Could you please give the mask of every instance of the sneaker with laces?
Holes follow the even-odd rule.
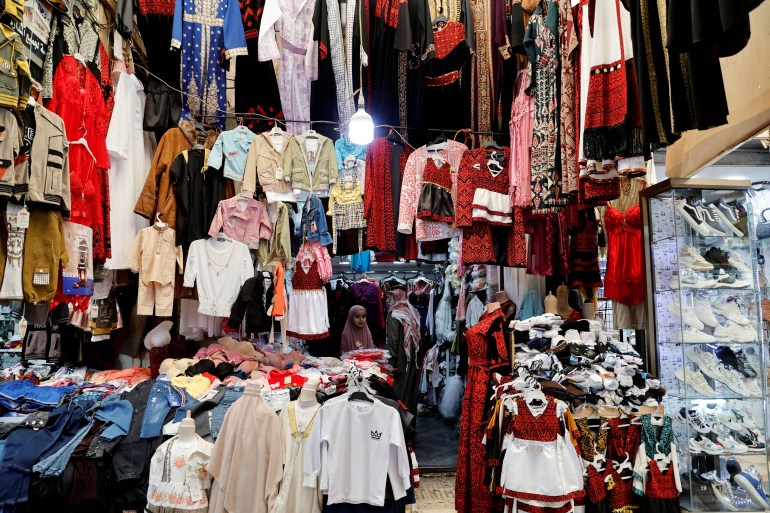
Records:
[[[760,441],[756,435],[749,429],[745,429],[737,433],[738,438],[741,442],[747,446],[749,452],[755,453],[759,452],[763,452],[765,449],[765,443]]]
[[[700,476],[703,480],[711,483],[712,492],[719,504],[711,510],[714,511],[720,510],[729,511],[739,511],[739,507],[736,506],[735,499],[732,486],[728,480],[719,478],[716,471],[711,471]],[[697,475],[695,470],[692,475]],[[695,487],[696,483],[694,480],[693,484]]]
[[[717,282],[716,278],[712,277],[704,278],[699,273],[688,268],[680,268],[678,275],[675,274],[672,278],[670,288],[675,290],[681,288],[696,288],[700,289],[713,288]]]
[[[704,323],[697,317],[693,308],[689,306],[681,306],[679,300],[674,300],[667,305],[667,311],[680,318],[687,324],[698,330],[703,330],[705,327]]]
[[[721,436],[727,435],[730,433],[730,429],[719,421],[716,408],[711,409],[704,405],[700,405],[696,408],[699,413],[711,427],[711,433]]]
[[[752,275],[752,269],[746,261],[741,253],[734,252],[729,255],[728,262],[743,275]]]
[[[721,228],[726,229],[725,231],[726,235],[733,235],[737,237],[741,237],[745,234],[739,229],[735,225],[738,221],[737,209],[734,210],[734,207],[730,207],[723,203],[718,204],[712,204],[707,207],[710,212],[712,217],[721,222]]]
[[[724,231],[720,217],[715,216],[711,209],[700,205],[696,207],[698,213],[709,228],[712,236],[726,236],[728,233]]]
[[[720,269],[731,270],[732,268],[729,262],[729,254],[719,248],[712,246],[704,253],[704,259],[713,265],[715,269]]]
[[[735,454],[743,454],[748,452],[748,447],[741,442],[736,440],[732,435],[726,434],[717,437],[717,443],[722,446],[725,452]]]
[[[748,364],[755,372],[757,376],[761,375],[761,364],[758,352],[756,348],[752,346],[748,346],[742,351],[743,355],[746,360]]]
[[[674,201],[676,210],[679,214],[696,233],[703,236],[708,236],[712,235],[711,229],[702,218],[697,208],[687,203],[685,199],[676,199]]]
[[[754,421],[752,415],[751,411],[745,410],[733,409],[733,412],[741,425],[744,428],[751,430],[757,429],[758,427]]]
[[[715,316],[713,309],[708,297],[697,294],[694,294],[694,305],[693,309],[698,319],[706,325],[713,328],[719,325],[718,321]]]
[[[758,334],[756,328],[753,326],[742,326],[729,321],[723,325],[719,325],[715,328],[713,333],[718,341],[723,342],[749,343],[758,341]]]
[[[741,375],[736,371],[728,368],[722,364],[718,364],[718,371],[720,376],[718,380],[727,386],[731,390],[737,394],[746,397],[757,396],[752,389],[748,388]]]
[[[723,198],[717,206],[724,217],[732,226],[731,230],[736,236],[740,237],[748,233],[747,220],[747,213],[744,207],[736,204],[734,205],[725,203]]]
[[[718,380],[720,376],[717,366],[717,364],[712,353],[705,351],[698,346],[686,347],[685,352],[686,356],[697,365],[700,371],[709,378]]]
[[[687,385],[691,386],[696,392],[706,397],[715,397],[715,390],[710,386],[701,372],[697,370],[693,370],[688,367],[684,367],[675,371],[675,377]]]
[[[746,491],[756,505],[763,509],[769,509],[767,496],[763,488],[761,475],[753,465],[745,469],[741,472],[733,476],[735,484]]]
[[[756,374],[752,368],[748,364],[739,346],[735,346],[738,349],[734,350],[728,346],[718,346],[715,351],[715,355],[723,365],[737,371],[745,377],[750,378],[755,378]]]
[[[699,475],[698,470],[692,470],[689,475],[690,479],[688,480],[686,475],[682,478],[683,483],[689,481],[690,485],[690,491],[697,508],[702,508],[703,511],[737,511],[740,509],[733,504],[733,498],[732,487],[729,481],[718,479],[715,471],[713,477],[708,474]]]
[[[686,410],[685,408],[681,408],[676,418],[680,423],[687,424],[695,431],[702,434],[707,434],[711,432],[712,428],[702,417],[696,410]]]
[[[704,332],[696,329],[688,324],[684,324],[682,331],[682,343],[708,343],[717,341],[715,337]]]
[[[743,425],[739,422],[738,418],[734,412],[730,408],[724,407],[717,407],[715,414],[717,419],[724,425],[730,429],[737,432],[743,429]]]
[[[695,247],[688,245],[684,245],[679,248],[679,253],[678,258],[671,263],[677,263],[682,267],[686,267],[698,271],[710,271],[714,269],[714,265],[704,259],[700,252]]]
[[[751,323],[749,319],[744,315],[740,307],[738,298],[734,296],[729,296],[723,301],[717,301],[712,307],[714,312],[739,325],[750,325]]]
[[[688,444],[691,453],[704,453],[710,455],[722,455],[726,451],[720,446],[708,439],[700,435],[694,438],[690,438]]]
[[[714,275],[716,282],[711,288],[720,288],[741,289],[750,288],[752,284],[750,280],[736,277],[724,271],[724,269],[720,269],[719,272]]]

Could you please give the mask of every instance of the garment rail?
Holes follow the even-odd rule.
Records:
[[[281,118],[276,118],[253,112],[230,112],[215,108],[217,114],[207,115],[201,117],[216,119],[225,119],[233,117],[254,118],[266,121],[271,121],[275,123],[288,124],[286,123],[308,124],[311,128],[315,124],[337,125],[336,131],[342,130],[342,125],[339,121],[321,120],[297,120]],[[399,131],[404,130],[415,130],[423,132],[448,132],[447,128],[419,128],[400,125],[382,124],[373,125],[375,129],[382,128]],[[134,66],[141,69],[146,73],[165,85],[168,88],[180,94],[197,99],[203,102],[203,100],[200,96],[186,92],[172,86],[141,64],[134,62]],[[509,133],[486,131],[474,131],[469,128],[457,130],[455,136],[462,134],[485,136],[495,136],[508,137]]]

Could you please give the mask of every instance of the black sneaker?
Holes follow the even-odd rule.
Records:
[[[720,361],[724,365],[739,372],[739,373],[748,378],[756,378],[756,373],[750,366],[745,356],[740,350],[740,358],[729,346],[721,346],[716,349],[714,353]]]
[[[748,447],[750,452],[761,452],[765,450],[765,444],[761,442],[758,438],[750,429],[745,429],[737,433],[738,439]]]
[[[729,253],[726,252],[716,247],[710,247],[703,255],[705,260],[713,265],[715,269],[733,270],[733,266],[729,262]]]
[[[723,236],[727,235],[724,230],[722,226],[721,219],[715,216],[711,209],[704,206],[700,205],[696,207],[698,213],[710,230],[712,235],[717,236]]]
[[[700,215],[697,208],[687,203],[685,199],[675,199],[674,201],[676,210],[679,214],[695,232],[703,236],[708,236],[712,235],[710,227],[705,222]]]
[[[749,234],[748,227],[748,216],[745,207],[737,203],[732,204],[728,204],[729,207],[735,210],[735,215],[737,216],[738,220],[736,224],[736,228],[741,231],[745,234]]]

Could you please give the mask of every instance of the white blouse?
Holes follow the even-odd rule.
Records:
[[[241,242],[231,240],[219,241],[215,238],[195,240],[190,246],[184,273],[184,287],[192,287],[196,283],[199,299],[198,312],[205,315],[228,317],[232,306],[244,282],[255,275],[250,253],[247,246]]]

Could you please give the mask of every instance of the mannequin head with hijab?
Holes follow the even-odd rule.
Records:
[[[367,324],[365,307],[358,305],[353,305],[349,311],[347,321],[342,333],[341,340],[341,353],[359,349],[369,349],[375,347]]]

